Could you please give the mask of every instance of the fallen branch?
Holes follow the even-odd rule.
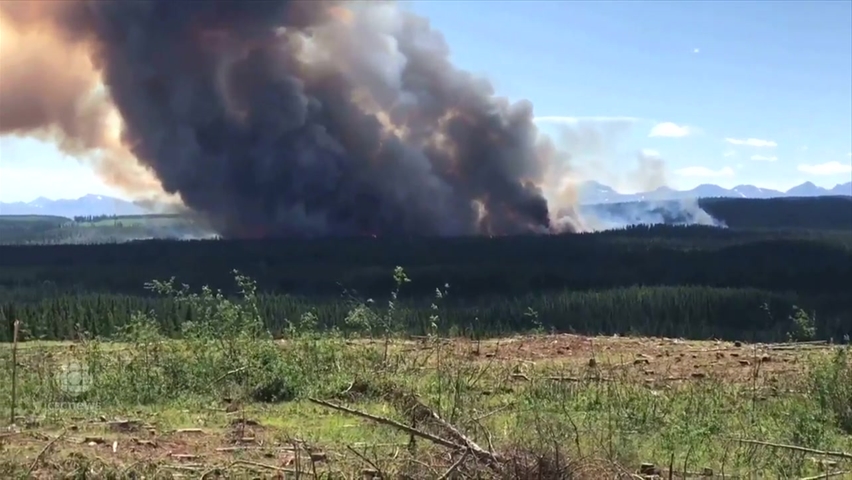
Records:
[[[190,433],[198,434],[202,434],[206,433],[202,429],[198,428],[181,428],[183,429],[179,429],[175,430],[175,433],[180,434],[192,434]]]
[[[360,459],[364,462],[376,472],[380,478],[384,478],[383,472],[376,463],[371,460],[350,446],[345,447],[354,454]]]
[[[351,445],[351,447],[356,448],[368,449],[387,448],[397,448],[404,447],[408,446],[408,443],[372,443],[360,442],[356,442]]]
[[[252,467],[259,469],[271,470],[280,473],[288,473],[298,475],[304,475],[313,476],[312,473],[295,469],[275,466],[262,463],[245,460],[236,460],[223,467],[215,467],[204,472],[200,478],[203,480],[209,476],[229,470],[237,466]]]
[[[591,376],[587,377],[577,377],[555,376],[545,376],[536,378],[540,380],[546,380],[556,382],[567,382],[571,383],[592,382],[609,382],[613,380],[606,377]],[[512,373],[510,378],[527,381],[531,381],[532,379],[524,373]]]
[[[298,449],[294,447],[290,446],[269,447],[267,446],[231,446],[227,447],[219,447],[214,450],[220,452],[254,451],[298,451]]]
[[[472,422],[478,422],[484,419],[506,410],[513,407],[515,403],[511,403],[504,405],[488,412],[484,414],[478,416],[471,419]]]
[[[458,429],[442,418],[435,411],[424,404],[415,397],[410,395],[409,401],[413,401],[415,407],[422,415],[427,416],[441,428],[455,441],[462,444],[480,460],[484,461],[492,467],[502,461],[498,456],[485,450],[468,437],[460,432]]]
[[[815,340],[813,341],[789,342],[770,344],[765,347],[770,350],[784,349],[800,347],[826,346],[830,343],[826,340]]]
[[[249,466],[270,470],[280,472],[294,473],[301,474],[305,474],[310,475],[310,472],[300,471],[296,469],[280,467],[252,461],[244,460],[237,460],[229,464],[227,468],[231,468],[238,465]]]
[[[852,470],[844,470],[846,471],[841,471],[829,472],[814,476],[806,477],[801,478],[800,480],[817,480],[831,478],[852,473]]]
[[[36,467],[38,463],[44,456],[49,449],[59,440],[64,437],[67,432],[64,428],[61,433],[51,440],[45,446],[36,457],[30,466],[25,477],[29,478]]]
[[[221,376],[214,380],[213,384],[217,384],[229,376],[237,374],[247,370],[247,367],[243,366],[233,370],[231,370],[221,375]]]
[[[307,398],[311,402],[319,405],[371,420],[375,422],[396,428],[410,434],[430,441],[438,445],[455,450],[463,450],[464,446],[408,426],[394,420],[370,414],[339,405],[313,398]]]
[[[852,453],[842,452],[825,451],[804,447],[767,442],[747,439],[732,439],[740,443],[765,446],[770,447],[820,455],[831,457],[847,459],[848,460],[852,460]]]
[[[470,454],[470,450],[466,450],[462,456],[458,460],[452,464],[444,474],[437,478],[437,480],[445,480],[449,478],[464,462]]]

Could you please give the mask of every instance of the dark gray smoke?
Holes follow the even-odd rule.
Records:
[[[84,46],[123,121],[121,143],[142,165],[152,170],[166,192],[178,194],[187,207],[205,216],[226,236],[425,234],[429,235],[506,234],[555,231],[547,202],[541,189],[558,153],[537,134],[531,104],[496,98],[490,84],[452,66],[444,39],[427,21],[386,2],[286,1],[68,0],[27,6],[2,3],[0,14],[20,32],[47,26],[68,45]],[[61,123],[42,104],[37,127],[58,126],[64,136],[76,135],[65,126],[78,103],[64,94]],[[569,218],[559,220],[560,229],[575,230],[582,224],[569,207]],[[133,183],[133,176],[111,173],[121,183]],[[0,89],[4,101],[15,93]],[[111,161],[109,170],[124,168]],[[0,133],[11,130],[0,123]]]

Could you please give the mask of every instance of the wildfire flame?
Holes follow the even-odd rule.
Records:
[[[354,13],[344,7],[335,5],[328,8],[328,12],[333,18],[343,24],[350,25],[354,22]]]

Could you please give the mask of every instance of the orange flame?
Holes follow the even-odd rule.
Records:
[[[352,11],[347,9],[344,7],[338,5],[329,7],[328,12],[334,19],[344,24],[349,25],[353,23],[354,19],[354,15]]]

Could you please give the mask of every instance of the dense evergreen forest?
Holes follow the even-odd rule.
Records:
[[[852,331],[852,198],[831,198],[754,200],[709,198],[702,206],[731,228],[662,225],[633,227],[590,234],[481,238],[385,238],[182,241],[156,240],[109,244],[0,245],[0,322],[10,326],[14,318],[22,321],[30,338],[67,339],[84,332],[110,336],[137,311],[153,311],[166,330],[178,336],[182,322],[195,320],[202,313],[145,289],[146,281],[175,277],[176,283],[225,289],[225,294],[236,294],[232,269],[255,279],[261,292],[260,306],[271,332],[279,334],[308,312],[315,314],[320,325],[348,329],[347,313],[369,298],[379,310],[394,287],[393,268],[401,265],[412,280],[401,288],[402,328],[422,334],[431,324],[437,288],[450,291],[436,306],[441,313],[439,329],[479,336],[539,328],[582,332],[779,340],[794,331],[805,313],[817,337],[841,339]],[[14,222],[0,216],[0,234],[25,230],[6,227]],[[0,341],[8,341],[10,329],[1,330]],[[77,221],[110,223],[110,219],[84,219]]]

